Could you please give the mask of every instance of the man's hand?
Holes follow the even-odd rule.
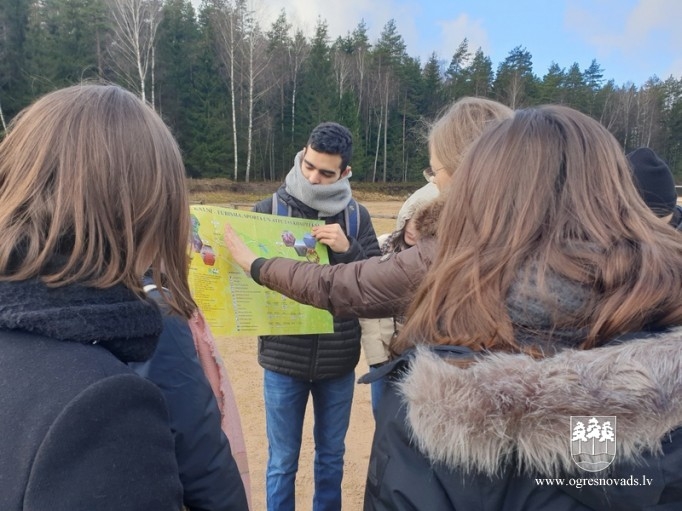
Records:
[[[248,247],[229,224],[226,223],[224,233],[224,241],[232,256],[236,263],[247,272],[249,272],[252,264],[258,257]]]
[[[350,247],[350,242],[339,223],[325,225],[313,226],[312,230],[312,234],[319,242],[328,246],[334,253],[344,253],[348,251]]]

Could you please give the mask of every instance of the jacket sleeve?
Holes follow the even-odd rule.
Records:
[[[431,264],[435,249],[435,239],[429,238],[420,242],[414,247],[386,257],[375,257],[362,261],[331,266],[297,261],[285,258],[259,259],[252,265],[251,274],[256,281],[299,302],[328,310],[335,316],[341,318],[379,318],[403,314]]]
[[[361,338],[361,344],[365,357],[366,362],[370,366],[388,361],[389,359],[389,346],[395,330],[395,327],[393,318],[378,318],[374,319],[364,318],[359,318],[362,333]]]
[[[89,509],[103,511],[167,511],[180,509],[182,492],[164,400],[159,390],[151,383],[133,374],[123,374],[109,377],[99,381],[83,391],[71,401],[54,421],[42,442],[34,460],[24,499],[24,509],[35,511],[65,511]]]
[[[167,402],[175,441],[176,454],[184,493],[183,502],[191,510],[247,510],[246,495],[238,468],[231,452],[229,442],[221,428],[221,416],[214,394],[199,362],[190,328],[185,318],[168,314],[164,319],[164,327],[154,357],[143,364],[131,365],[138,373],[156,384],[161,390]]]

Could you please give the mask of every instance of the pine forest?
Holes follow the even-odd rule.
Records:
[[[409,55],[395,20],[387,20],[377,40],[371,40],[362,19],[342,37],[331,38],[326,21],[320,18],[309,37],[290,22],[284,10],[267,26],[244,0],[204,0],[196,9],[189,0],[1,0],[0,5],[0,138],[13,117],[33,100],[54,89],[83,82],[113,82],[135,92],[158,111],[179,141],[189,176],[197,178],[223,177],[236,181],[280,181],[291,166],[294,154],[304,146],[310,131],[318,122],[332,120],[348,126],[354,134],[353,180],[376,182],[416,181],[428,161],[425,139],[429,121],[462,95],[489,97],[516,109],[546,103],[562,103],[589,114],[609,129],[627,151],[648,145],[663,157],[682,183],[682,79],[651,76],[644,84],[615,84],[595,59],[585,70],[576,63],[554,63],[546,70],[533,70],[532,55],[521,45],[511,49],[504,60],[497,65],[479,48],[471,48],[466,38],[448,55],[433,55],[425,62]]]

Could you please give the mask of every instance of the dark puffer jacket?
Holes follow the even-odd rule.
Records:
[[[315,380],[337,377],[348,373],[354,369],[359,360],[361,331],[357,319],[334,317],[334,333],[290,336],[263,336],[259,338],[259,364],[266,369],[297,378]],[[344,253],[335,253],[329,249],[329,260],[332,265],[360,260],[381,254],[369,213],[364,206],[359,205],[360,214],[358,239],[350,238],[350,249]],[[277,193],[291,208],[291,217],[317,219],[319,213],[287,193],[282,185]],[[256,204],[253,210],[257,212],[272,214],[272,198],[270,197]],[[345,232],[346,228],[343,211],[338,214],[324,219],[327,224],[338,223]]]
[[[420,348],[407,366],[392,372],[393,379],[382,399],[370,460],[364,507],[365,511],[497,510],[514,511],[605,511],[652,510],[669,511],[682,509],[682,370],[682,328],[654,336],[650,334],[630,335],[637,338],[590,350],[568,349],[541,360],[518,354],[483,355],[466,369],[447,362],[453,351]],[[571,457],[571,416],[615,416],[615,456],[610,466],[598,472],[582,471]]]

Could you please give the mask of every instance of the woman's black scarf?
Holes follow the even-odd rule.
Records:
[[[0,282],[0,330],[22,331],[62,341],[101,345],[123,362],[143,361],[148,359],[153,353],[162,329],[162,316],[155,303],[141,299],[123,285],[119,285],[105,289],[90,288],[79,285],[71,285],[55,288],[48,287],[37,279],[17,282]]]

